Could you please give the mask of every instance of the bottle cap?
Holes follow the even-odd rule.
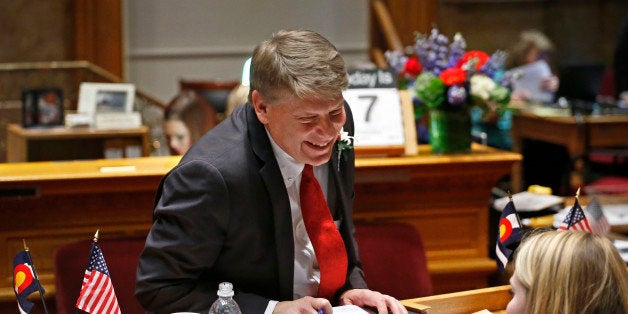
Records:
[[[231,283],[227,282],[223,282],[219,284],[219,288],[217,292],[217,295],[221,297],[230,297],[234,295],[233,289],[233,285]]]

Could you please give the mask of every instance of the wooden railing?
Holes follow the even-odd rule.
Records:
[[[369,52],[371,60],[379,67],[387,67],[388,65],[384,53],[391,50],[403,51],[404,47],[412,45],[414,41],[415,32],[427,33],[435,21],[438,4],[438,0],[370,0],[371,11],[370,18],[370,48]]]
[[[97,65],[83,60],[71,61],[22,62],[16,63],[0,63],[0,163],[6,161],[6,129],[8,124],[14,123],[21,124],[22,91],[31,88],[39,88],[43,86],[53,86],[61,89],[63,93],[64,105],[64,110],[71,112],[77,110],[80,87],[80,83],[85,82],[116,83],[123,83],[122,79]],[[151,142],[162,141],[161,127],[165,105],[160,101],[152,96],[136,88],[134,110],[140,112],[143,123],[156,132],[150,132],[153,138]]]
[[[403,45],[399,37],[386,3],[382,0],[372,0],[371,4],[373,15],[375,22],[372,27],[379,26],[378,29],[372,31],[379,32],[385,38],[386,44],[385,50],[394,50],[403,51]],[[384,55],[384,49],[381,47],[372,45],[369,53],[372,61],[376,64],[377,67],[387,67],[388,63]]]

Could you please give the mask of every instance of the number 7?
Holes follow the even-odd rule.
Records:
[[[372,109],[374,105],[377,101],[378,97],[375,95],[362,95],[357,97],[359,98],[357,99],[366,99],[370,101],[370,102],[367,109],[365,117],[365,122],[370,122],[370,114]]]

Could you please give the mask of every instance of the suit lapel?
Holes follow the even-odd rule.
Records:
[[[338,153],[338,145],[335,144],[332,152],[331,161],[329,164],[329,168],[330,178],[334,178],[329,180],[329,191],[333,190],[336,198],[334,202],[335,212],[340,214],[342,221],[340,232],[344,240],[349,260],[357,260],[356,252],[353,241],[349,240],[353,238],[352,232],[353,232],[351,204],[351,196],[346,194],[350,191],[345,185],[342,175],[348,175],[346,171],[348,167],[345,160],[341,160],[341,158],[347,158],[346,156],[340,157]]]
[[[272,212],[275,226],[274,233],[278,263],[278,267],[280,295],[283,300],[291,300],[293,296],[294,250],[292,225],[290,204],[283,179],[269,140],[264,127],[259,121],[256,116],[252,105],[247,105],[247,125],[249,125],[250,142],[254,153],[261,161],[261,166],[259,172],[266,186],[272,206]]]

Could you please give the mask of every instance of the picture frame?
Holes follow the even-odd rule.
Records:
[[[52,127],[64,125],[64,116],[63,93],[60,88],[35,88],[22,91],[22,125],[24,128],[45,127]]]
[[[90,115],[93,119],[96,114],[103,113],[131,113],[133,110],[133,106],[135,95],[135,88],[134,84],[113,83],[100,83],[84,82],[80,84],[78,106],[77,111],[82,114]]]

